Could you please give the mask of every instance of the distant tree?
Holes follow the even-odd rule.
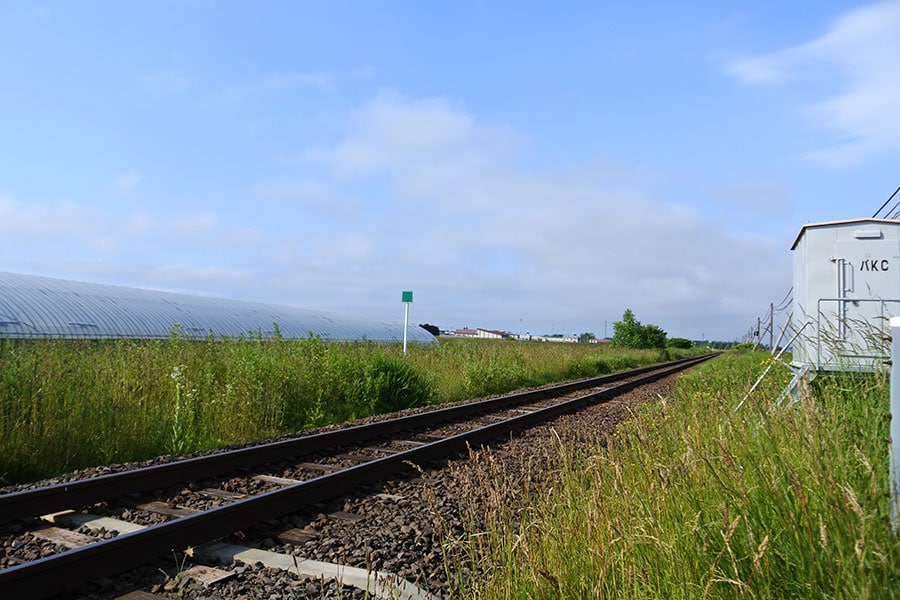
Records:
[[[672,348],[689,349],[693,347],[693,343],[691,340],[684,338],[671,338],[667,341],[666,346]]]
[[[614,322],[613,327],[614,334],[611,340],[610,346],[616,348],[636,348],[640,347],[640,334],[642,326],[636,319],[630,308],[625,310],[621,321]]]
[[[419,326],[435,336],[437,336],[440,334],[440,330],[437,326],[430,324],[420,324]]]
[[[699,346],[707,346],[713,349],[728,349],[733,347],[738,343],[735,341],[723,341],[719,340],[707,341],[702,340],[695,343]]]
[[[621,320],[613,323],[614,333],[610,346],[618,348],[665,348],[666,340],[666,332],[655,325],[643,325],[635,318],[631,309],[626,309]]]
[[[652,348],[663,349],[666,347],[667,335],[665,331],[658,326],[650,324],[643,327],[642,338],[643,348]]]
[[[578,343],[588,343],[597,336],[592,332],[583,332],[578,337]]]

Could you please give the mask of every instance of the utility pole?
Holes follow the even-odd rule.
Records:
[[[774,304],[770,302],[769,320],[770,348],[770,352],[774,352]]]

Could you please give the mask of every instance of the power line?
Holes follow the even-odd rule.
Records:
[[[793,285],[778,303],[770,306],[770,313],[766,315],[766,330],[770,330],[774,325],[774,313],[781,313],[787,310],[791,305],[793,301]],[[761,332],[764,320],[759,316],[756,327],[751,326],[747,334],[747,338],[761,337]],[[884,218],[893,219],[900,217],[900,199],[886,212]],[[899,185],[890,196],[873,215],[872,218],[877,218],[900,191]]]
[[[779,312],[783,310],[789,306],[792,301],[793,285],[785,295],[785,296],[781,301],[774,305],[774,309]]]
[[[751,327],[747,334],[747,338],[751,339],[755,337],[761,340],[763,331],[771,332],[774,327],[774,317],[775,313],[781,313],[787,310],[791,307],[793,300],[793,285],[778,303],[770,305],[770,310],[764,319],[760,316],[757,320],[757,326]],[[900,217],[900,199],[885,213],[885,218],[892,219]],[[898,187],[873,215],[872,218],[877,218],[880,213],[886,208],[900,191],[900,187]]]
[[[879,213],[884,209],[897,194],[900,190],[899,186],[874,214],[872,218],[876,218]],[[900,201],[899,201],[885,214],[890,214],[891,212],[896,210]],[[896,211],[894,214],[887,218],[893,218],[899,215]]]

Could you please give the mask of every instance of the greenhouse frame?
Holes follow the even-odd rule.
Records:
[[[277,336],[287,339],[303,339],[312,336],[328,341],[362,341],[390,343],[403,341],[403,322],[379,322],[291,307],[102,284],[89,283],[5,272],[0,272],[0,338],[32,339],[37,338],[68,339],[164,339],[176,334],[189,339],[213,339],[247,337],[267,339]],[[410,327],[407,335],[409,343],[436,344],[438,339],[420,327]]]

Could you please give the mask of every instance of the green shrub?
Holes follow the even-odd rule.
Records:
[[[689,349],[693,347],[693,342],[689,339],[677,337],[678,338],[669,338],[666,343],[667,347],[672,348],[685,349]]]
[[[436,393],[430,381],[401,359],[378,357],[366,369],[364,377],[364,393],[366,402],[371,406],[373,414],[392,412],[409,408],[421,407],[431,403]]]
[[[612,356],[607,360],[612,373],[635,368],[641,366],[641,362],[636,357],[622,354]]]
[[[613,372],[608,359],[598,356],[588,356],[584,357],[580,357],[572,361],[567,372],[568,376],[572,378],[583,378],[594,377],[611,373]]]

